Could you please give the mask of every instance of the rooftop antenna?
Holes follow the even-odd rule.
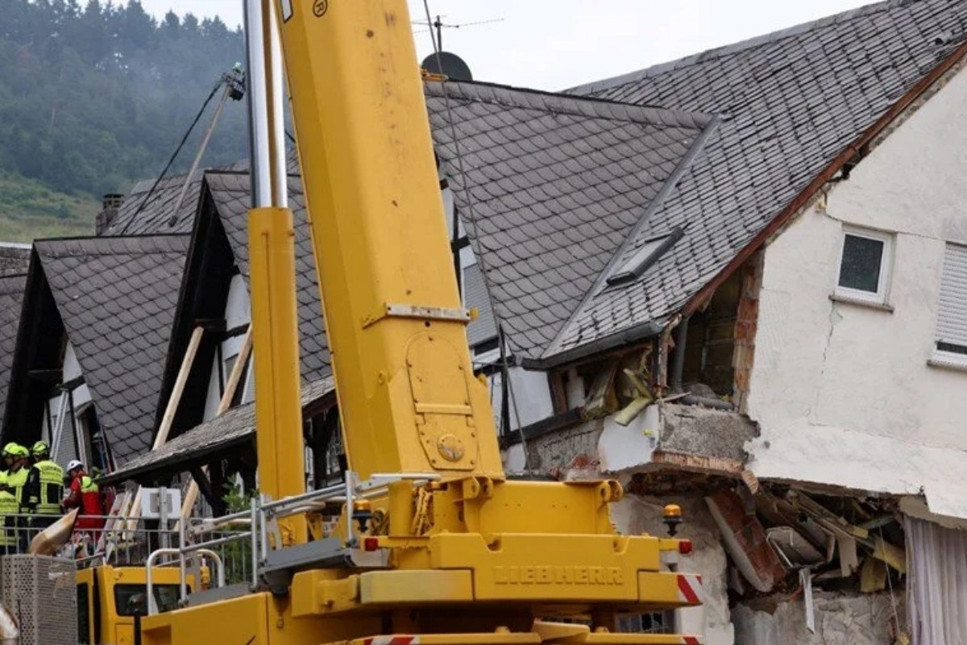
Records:
[[[443,51],[442,42],[442,32],[443,28],[452,28],[457,29],[465,27],[502,22],[504,18],[499,18],[456,24],[449,24],[442,21],[443,16],[437,15],[432,22],[420,21],[413,21],[413,24],[424,26],[435,30],[436,34],[435,38],[437,51]]]

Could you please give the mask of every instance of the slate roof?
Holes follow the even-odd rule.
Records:
[[[197,211],[203,171],[196,171],[192,178],[185,196],[176,213],[172,211],[184,185],[188,174],[183,174],[165,178],[160,181],[154,192],[150,192],[156,180],[152,179],[139,181],[124,199],[109,227],[102,234],[111,236],[126,235],[188,233],[192,231],[194,217]]]
[[[254,437],[255,431],[255,410],[254,403],[249,403],[229,409],[221,415],[203,423],[183,434],[167,442],[158,450],[145,453],[131,460],[122,468],[110,474],[106,481],[123,481],[150,472],[154,472],[174,467],[188,459],[193,459],[218,452]],[[331,376],[309,383],[304,383],[301,396],[301,402],[303,407],[318,400],[325,395],[334,390],[334,382]]]
[[[303,381],[314,382],[327,376],[331,373],[330,361],[318,291],[314,258],[301,183],[299,177],[289,176],[289,198],[294,220],[296,252],[297,301],[300,330],[300,350],[301,374]],[[248,280],[249,274],[247,231],[247,213],[250,206],[250,188],[248,173],[208,171],[205,176],[206,184],[214,201],[242,275]]]
[[[453,191],[455,203],[478,259],[483,254],[488,286],[511,348],[518,355],[535,359],[545,351],[673,174],[683,165],[713,119],[701,113],[641,107],[476,83],[446,83],[446,87],[426,82],[426,95],[436,150]],[[457,144],[453,140],[451,117],[456,130]]]
[[[592,295],[545,354],[545,358],[648,321],[663,321],[717,273],[843,150],[967,37],[967,3],[962,0],[895,0],[850,11],[793,28],[611,79],[575,88],[573,93],[639,104],[721,115],[721,121],[678,185],[633,235],[612,266],[619,266],[649,235],[686,225],[685,236],[635,283],[619,288],[602,288],[607,275],[602,275]]]
[[[122,464],[150,447],[164,364],[189,241],[188,236],[160,236],[79,238],[35,241],[35,247],[44,273],[93,398],[99,421],[107,437],[117,464]]]
[[[31,248],[29,244],[20,244],[0,243],[0,276],[17,275],[26,274],[29,263]]]
[[[17,338],[19,322],[23,302],[26,279],[26,275],[0,276],[0,410],[4,410],[6,401]]]

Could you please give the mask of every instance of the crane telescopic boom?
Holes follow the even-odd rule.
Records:
[[[624,495],[618,481],[520,481],[504,475],[487,390],[473,375],[466,334],[470,313],[462,308],[453,271],[427,113],[405,0],[247,0],[253,127],[253,209],[249,216],[259,475],[263,500],[251,512],[254,579],[251,588],[195,595],[187,608],[143,619],[143,645],[210,645],[214,642],[253,645],[537,645],[634,645],[700,642],[682,634],[617,634],[615,616],[698,605],[699,578],[675,570],[679,553],[689,551],[687,541],[615,532],[608,509]],[[278,60],[284,61],[349,469],[346,485],[304,493],[292,218],[286,204]]]

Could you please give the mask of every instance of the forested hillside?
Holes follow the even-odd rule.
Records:
[[[153,176],[160,171],[221,74],[244,58],[242,33],[217,19],[200,21],[191,15],[180,18],[171,12],[160,21],[150,17],[136,0],[127,4],[71,0],[1,0],[0,5],[0,176],[8,190],[0,190],[0,234],[23,238],[24,220],[47,220],[65,230],[80,216],[88,228],[90,206],[102,193],[126,191],[136,179]],[[209,165],[236,160],[245,154],[244,103],[228,103],[204,160]],[[24,177],[32,195],[49,193],[50,201],[14,202],[21,191],[8,189]],[[187,168],[208,118],[203,118],[175,168]],[[18,220],[16,227],[5,226],[4,220]]]

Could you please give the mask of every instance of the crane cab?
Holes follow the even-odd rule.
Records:
[[[102,643],[112,643],[118,645],[135,645],[134,629],[135,615],[147,615],[146,588],[146,571],[144,567],[117,567],[105,565],[97,567],[78,569],[76,576],[79,645],[96,645]],[[172,567],[159,567],[153,570],[153,588],[159,611],[165,612],[178,608],[179,592],[179,569]],[[193,584],[194,580],[190,575],[188,579],[189,591]]]

